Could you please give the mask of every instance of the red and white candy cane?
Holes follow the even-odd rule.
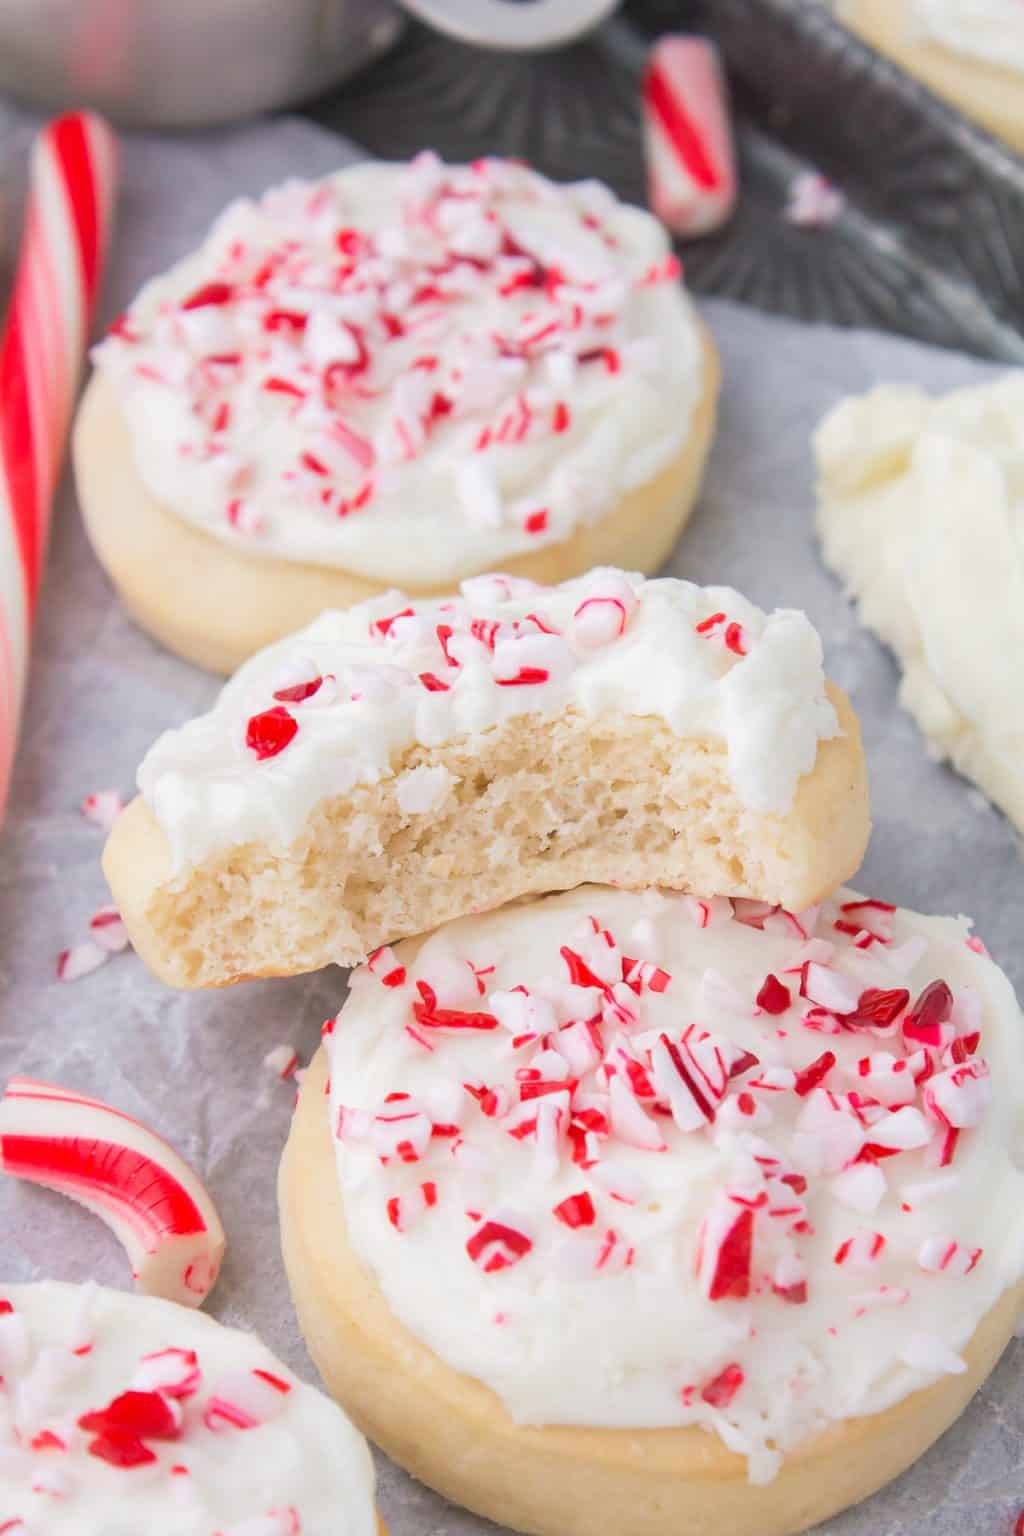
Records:
[[[643,84],[644,129],[650,206],[662,221],[675,234],[693,236],[714,232],[729,219],[736,201],[737,183],[731,124],[721,68],[714,46],[704,38],[674,35],[661,38],[650,51]]]
[[[213,1202],[196,1174],[164,1140],[137,1120],[105,1104],[52,1084],[14,1077],[0,1103],[0,1171],[41,1185],[73,1198],[106,1222],[125,1247],[140,1291],[198,1307],[214,1285],[225,1248],[225,1234]]]
[[[55,493],[60,475],[69,423],[110,228],[118,146],[109,128],[93,114],[75,113],[54,120],[39,135],[33,147],[30,184],[21,249],[0,350],[0,819],[5,807],[27,669],[28,648]]]

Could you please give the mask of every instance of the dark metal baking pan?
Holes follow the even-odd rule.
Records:
[[[522,155],[556,178],[599,174],[623,196],[642,201],[644,182],[638,79],[647,44],[660,31],[698,29],[715,38],[722,51],[734,100],[743,190],[736,218],[721,235],[683,247],[688,280],[697,291],[725,295],[804,320],[873,326],[1015,362],[1024,359],[1024,162],[856,39],[815,0],[633,0],[618,17],[583,42],[549,55],[522,57],[486,53],[410,26],[395,51],[335,95],[310,105],[309,114],[385,157],[401,157],[427,145],[456,160],[487,152]],[[783,216],[788,186],[801,169],[819,168],[846,193],[846,210],[833,226],[819,230],[796,229]]]

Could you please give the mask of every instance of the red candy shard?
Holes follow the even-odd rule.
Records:
[[[594,1224],[596,1214],[592,1198],[586,1191],[567,1197],[553,1208],[553,1213],[557,1219],[573,1230]]]
[[[936,980],[925,987],[904,1018],[902,1028],[904,1039],[914,1041],[919,1044],[937,1047],[941,1046],[941,1026],[949,1020],[953,1006],[953,994],[944,980]]]
[[[745,1377],[741,1367],[735,1362],[726,1366],[719,1375],[703,1388],[700,1395],[703,1401],[711,1406],[723,1409],[728,1407],[744,1383]]]
[[[385,618],[374,621],[370,626],[371,636],[375,632],[382,636],[387,636],[397,619],[414,616],[414,611],[412,607],[407,608]]]
[[[532,685],[542,684],[548,681],[550,674],[547,668],[523,666],[513,677],[505,678],[495,678],[496,685],[504,687]]]
[[[748,1207],[740,1207],[735,1219],[724,1235],[719,1245],[708,1287],[708,1298],[713,1301],[729,1298],[744,1299],[749,1295],[753,1228],[753,1211]]]
[[[124,1469],[149,1464],[157,1460],[155,1453],[138,1438],[127,1431],[111,1431],[93,1438],[88,1447],[89,1454],[114,1466]]]
[[[860,994],[856,1009],[844,1017],[843,1023],[851,1027],[879,1026],[884,1028],[894,1022],[909,1002],[909,991],[903,988],[891,989],[868,988]]]
[[[735,654],[744,657],[747,653],[744,643],[744,633],[741,625],[735,622],[731,622],[727,626],[724,637],[726,648]]]
[[[567,946],[562,945],[559,952],[568,967],[570,982],[574,985],[585,987],[592,987],[605,990],[605,984],[587,964],[581,955]]]
[[[759,1008],[772,1015],[780,1015],[789,1008],[791,1001],[790,991],[774,974],[769,973],[757,994],[756,1003]]]
[[[67,1444],[50,1430],[43,1430],[32,1438],[30,1443],[31,1449],[36,1451],[47,1450],[67,1451]]]
[[[801,1097],[808,1095],[813,1089],[819,1085],[836,1064],[836,1055],[830,1051],[826,1051],[805,1068],[796,1074],[794,1085],[794,1092]]]
[[[497,1017],[485,1012],[438,1008],[435,990],[420,979],[416,984],[422,1001],[412,1004],[414,1016],[417,1022],[426,1027],[483,1030],[491,1030],[499,1027]]]
[[[173,1439],[179,1434],[181,1425],[180,1413],[176,1414],[167,1399],[159,1392],[130,1390],[114,1398],[106,1408],[84,1414],[78,1420],[78,1426],[87,1432],[100,1435],[122,1433],[146,1438]]]
[[[257,758],[261,761],[277,756],[287,747],[297,733],[299,725],[284,706],[278,706],[251,717],[248,723],[246,738],[246,746],[256,753]]]
[[[223,281],[214,280],[204,285],[180,304],[183,311],[189,311],[205,307],[225,305],[231,301],[235,291],[233,285]]]
[[[323,678],[319,676],[314,679],[275,691],[273,697],[278,701],[284,703],[300,703],[315,695],[322,686]]]
[[[473,1263],[480,1263],[491,1250],[482,1265],[484,1273],[495,1273],[516,1263],[532,1250],[533,1243],[525,1234],[500,1221],[486,1220],[466,1242],[466,1251]]]
[[[419,680],[422,686],[429,692],[438,692],[449,691],[450,685],[442,681],[434,673],[424,672],[419,675]]]

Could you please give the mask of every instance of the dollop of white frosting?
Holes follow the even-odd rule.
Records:
[[[1020,670],[1024,647],[1024,372],[934,398],[916,387],[888,385],[839,404],[823,422],[814,440],[819,473],[819,524],[825,556],[858,601],[861,617],[895,650],[904,669],[900,697],[941,756],[951,759],[1024,829],[1024,691]]]
[[[201,1313],[166,1302],[96,1287],[46,1282],[0,1288],[0,1524],[14,1536],[254,1536],[375,1536],[374,1472],[367,1445],[334,1402],[299,1380],[254,1337],[222,1326]],[[81,1426],[82,1418],[110,1409],[114,1429]],[[145,1400],[116,1404],[124,1393],[146,1393]]]
[[[1018,0],[912,0],[911,16],[918,35],[955,53],[1017,72],[1024,72],[1024,9]]]
[[[396,1317],[444,1361],[492,1387],[516,1422],[636,1428],[700,1424],[747,1457],[754,1481],[772,1478],[784,1452],[829,1423],[879,1411],[964,1364],[961,1354],[983,1316],[1024,1270],[1024,1176],[1018,1167],[1023,1021],[1009,984],[962,919],[920,917],[844,891],[815,911],[792,916],[758,903],[589,887],[449,925],[427,939],[378,952],[352,978],[349,997],[328,1038],[331,1120],[348,1232]]]
[[[137,471],[158,500],[211,535],[252,552],[344,569],[379,582],[441,587],[557,540],[612,510],[623,495],[650,480],[682,449],[703,384],[699,331],[664,229],[649,213],[622,204],[599,182],[556,185],[523,165],[490,159],[455,168],[422,154],[409,166],[363,163],[316,183],[294,182],[227,208],[198,252],[149,284],[94,355],[129,425]]]
[[[140,766],[138,786],[169,840],[176,868],[196,863],[218,848],[255,840],[287,848],[319,802],[392,776],[407,749],[470,738],[517,714],[658,716],[681,737],[707,736],[727,744],[729,776],[742,801],[758,812],[783,814],[790,808],[798,781],[814,766],[819,741],[838,734],[836,714],[825,692],[820,638],[804,614],[786,609],[766,615],[734,590],[600,569],[554,588],[503,576],[484,576],[464,581],[460,598],[421,602],[392,591],[346,612],[328,611],[303,631],[251,658],[227,684],[211,712],[161,736]],[[430,810],[448,790],[445,778],[421,774],[398,777],[395,792],[401,813],[411,816]]]

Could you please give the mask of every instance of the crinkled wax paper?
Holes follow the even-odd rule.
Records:
[[[41,608],[11,812],[0,840],[0,1077],[20,1072],[60,1081],[113,1102],[157,1128],[204,1174],[230,1234],[227,1258],[210,1310],[227,1321],[256,1329],[303,1376],[314,1375],[297,1333],[278,1250],[274,1177],[294,1094],[261,1065],[270,1047],[289,1041],[307,1061],[345,989],[341,971],[191,995],[166,990],[128,953],[72,985],[55,981],[56,953],[85,936],[90,915],[107,897],[99,865],[102,836],[76,809],[86,792],[111,785],[130,793],[138,760],[157,733],[210,704],[218,683],[161,650],[128,621],[87,546],[68,487],[60,500]],[[993,954],[1022,987],[1024,864],[1009,824],[953,773],[929,760],[917,729],[897,704],[897,672],[891,657],[864,631],[819,561],[812,526],[811,428],[831,402],[878,379],[911,379],[938,390],[985,376],[985,365],[879,335],[797,327],[719,302],[704,308],[724,357],[725,383],[720,425],[702,501],[670,566],[675,575],[737,585],[761,604],[804,607],[824,635],[829,672],[856,700],[869,757],[875,829],[860,887],[925,911],[970,913]],[[142,281],[191,248],[225,201],[291,176],[317,176],[358,154],[334,137],[300,121],[282,121],[184,138],[140,136],[125,143],[122,197],[101,320],[110,322]],[[1024,1495],[1024,1391],[1019,1380],[1024,1350],[1016,1343],[956,1427],[898,1483],[827,1526],[832,1536],[1004,1536]],[[58,1278],[129,1284],[124,1258],[101,1224],[56,1196],[0,1178],[0,1279]],[[380,1458],[380,1503],[394,1536],[479,1532],[484,1523],[447,1505]],[[10,109],[0,109],[0,168],[7,179],[7,239],[32,122]]]

